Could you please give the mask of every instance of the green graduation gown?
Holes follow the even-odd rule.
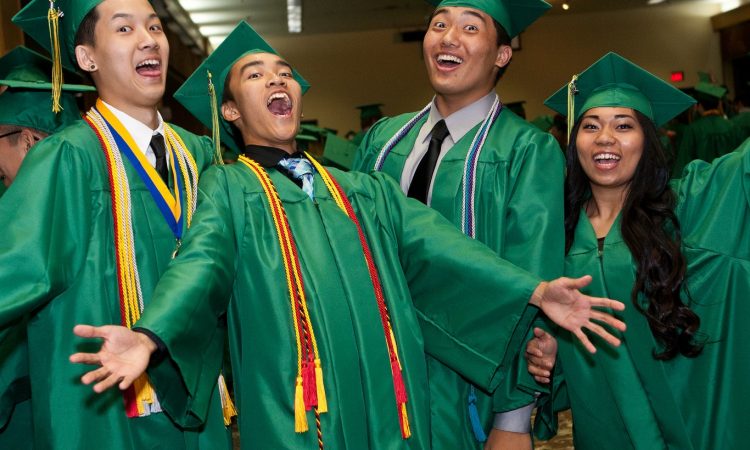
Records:
[[[272,168],[268,172],[282,200],[299,253],[311,317],[321,355],[329,412],[321,415],[323,442],[330,449],[429,449],[431,427],[425,351],[488,391],[499,382],[497,369],[514,357],[538,309],[526,305],[539,279],[499,258],[480,243],[466,238],[441,216],[420,203],[405,197],[391,178],[381,174],[372,176],[329,169],[348,197],[366,235],[377,266],[397,341],[409,400],[407,404],[412,436],[404,441],[401,436],[384,334],[356,227],[331,198],[319,175],[315,175],[315,202],[283,174]],[[152,304],[137,325],[152,331],[163,340],[184,381],[177,384],[167,371],[151,371],[158,392],[169,390],[162,398],[162,405],[189,422],[202,415],[206,382],[216,376],[223,340],[222,323],[227,322],[242,449],[318,449],[313,413],[307,415],[311,431],[295,434],[293,404],[297,354],[288,296],[278,240],[265,195],[256,177],[244,164],[211,168],[202,179],[198,210],[180,253],[160,281]],[[179,395],[175,386],[186,385],[189,396]],[[207,360],[213,370],[206,374]]]
[[[564,249],[563,194],[564,160],[558,144],[550,134],[542,132],[505,108],[490,130],[478,162],[476,189],[476,238],[491,248],[501,257],[545,279],[557,278],[562,274]],[[433,448],[450,450],[482,447],[472,432],[467,406],[470,393],[470,384],[435,359],[429,358],[429,381],[433,422]],[[462,177],[466,156],[479,124],[458,141],[445,155],[435,176],[431,206],[460,229],[462,221]],[[367,172],[373,169],[378,155],[385,144],[415,114],[406,114],[377,122],[358,149],[353,169]],[[493,411],[511,410],[532,402],[532,396],[514,391],[514,383],[504,383],[493,399],[485,393],[476,392],[478,409],[485,433],[491,429]],[[419,131],[426,120],[425,115],[393,149],[384,163],[382,171],[400,180],[406,159],[414,146]],[[525,372],[525,361],[516,367]]]
[[[750,137],[750,111],[746,111],[740,113],[730,119],[731,123],[740,130],[742,134],[744,139]]]
[[[673,177],[679,177],[683,170],[689,162],[698,159],[710,162],[716,158],[734,150],[741,144],[744,139],[742,132],[730,121],[721,116],[715,115],[710,115],[698,118],[685,129],[677,150],[673,167]]]
[[[22,171],[0,203],[0,227],[3,231],[0,249],[0,338],[5,341],[18,320],[27,316],[28,362],[27,368],[32,393],[33,437],[35,449],[107,449],[138,450],[156,445],[171,449],[196,448],[231,449],[219,406],[212,409],[212,420],[202,433],[181,431],[164,413],[133,419],[126,418],[122,395],[118,390],[97,395],[79,379],[89,368],[68,362],[70,354],[95,347],[74,336],[72,330],[75,324],[120,324],[120,314],[115,264],[111,201],[105,161],[98,139],[86,123],[79,121],[39,143],[28,154]],[[175,238],[147,189],[127,160],[123,158],[130,184],[135,250],[146,307],[156,282],[170,260],[175,243]],[[194,156],[200,171],[211,164],[211,142],[174,127]]]
[[[750,227],[750,139],[742,149],[709,163],[697,160],[687,167],[681,179],[674,182],[678,203],[675,211],[683,231],[683,250],[688,262],[687,284],[692,300],[682,297],[701,318],[700,332],[707,342],[701,355],[695,358],[677,357],[668,361],[656,361],[651,354],[658,347],[645,318],[630,304],[620,315],[628,327],[620,347],[599,346],[596,355],[588,354],[567,331],[558,335],[559,357],[572,413],[576,449],[733,449],[746,447],[745,433],[750,420],[749,398],[750,360],[744,347],[750,338],[750,329],[742,322],[750,316]],[[571,250],[566,259],[566,276],[594,275],[594,282],[584,290],[588,295],[603,296],[628,301],[635,278],[635,265],[621,235],[619,218],[613,225],[599,253],[594,229],[582,211]],[[550,411],[551,402],[543,409]]]

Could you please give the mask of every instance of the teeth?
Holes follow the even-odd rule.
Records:
[[[285,93],[278,92],[273,94],[269,97],[267,101],[267,105],[270,105],[272,101],[278,99],[282,99],[288,102],[290,101],[289,96]]]
[[[618,161],[622,158],[621,157],[615,154],[609,153],[602,153],[604,154],[599,154],[594,156],[594,161],[610,160]]]
[[[148,59],[138,64],[137,67],[138,68],[146,66],[155,66],[159,65],[159,61],[154,59]]]
[[[439,54],[437,58],[438,62],[453,62],[459,64],[460,64],[464,61],[462,59],[456,56],[447,54]]]

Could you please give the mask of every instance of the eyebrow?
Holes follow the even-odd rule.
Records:
[[[254,60],[244,64],[240,70],[240,75],[242,75],[245,70],[252,67],[259,66],[263,66],[266,64],[261,60]],[[291,65],[287,62],[283,60],[279,60],[274,63],[278,66],[288,67],[291,71],[292,68]]]
[[[619,114],[614,116],[614,119],[630,118],[635,120],[635,116],[628,114]],[[597,115],[591,115],[587,114],[582,118],[590,118],[598,120],[602,119]]]
[[[133,14],[125,13],[115,13],[111,18],[110,20],[113,21],[118,18],[133,19],[134,15]],[[158,17],[157,13],[153,13],[148,16],[147,20],[151,20]]]
[[[462,15],[468,15],[473,16],[479,19],[484,23],[486,23],[486,20],[484,16],[477,12],[472,10],[466,10],[462,12]],[[441,14],[446,13],[448,12],[446,7],[442,7],[434,11],[430,19],[432,20],[432,19]]]

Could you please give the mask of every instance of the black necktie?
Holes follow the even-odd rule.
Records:
[[[416,199],[426,204],[430,185],[443,141],[450,134],[444,120],[441,120],[436,123],[431,132],[431,136],[427,152],[420,161],[408,190],[408,196]]]
[[[152,137],[150,145],[155,155],[156,162],[155,163],[155,169],[166,185],[168,183],[168,170],[166,160],[166,151],[164,139],[160,134],[156,133]]]

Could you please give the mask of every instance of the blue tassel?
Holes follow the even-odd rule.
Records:
[[[468,398],[468,411],[471,424],[473,432],[475,437],[478,442],[483,443],[487,441],[487,437],[483,429],[482,424],[479,417],[479,413],[476,404],[477,399],[475,391],[475,387],[472,385],[470,388],[470,392]]]

